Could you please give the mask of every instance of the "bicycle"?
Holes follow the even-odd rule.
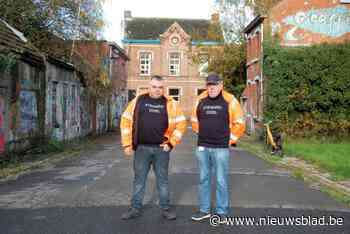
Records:
[[[281,157],[283,156],[282,143],[282,137],[280,133],[273,134],[270,128],[271,121],[268,122],[264,124],[264,125],[266,129],[266,144],[271,146],[272,152],[271,150],[271,155],[276,155]]]

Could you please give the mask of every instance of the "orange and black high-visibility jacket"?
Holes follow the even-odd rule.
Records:
[[[241,108],[240,104],[235,97],[231,94],[223,90],[222,93],[224,100],[228,103],[229,109],[228,107],[229,117],[230,137],[229,144],[232,145],[237,143],[237,141],[245,131],[245,124],[243,112]],[[192,125],[192,129],[194,132],[198,134],[200,121],[198,120],[197,113],[197,108],[202,100],[207,97],[208,97],[208,93],[209,92],[205,91],[199,95],[197,99],[194,107],[192,113],[191,121]]]
[[[168,127],[164,134],[164,135],[167,140],[162,144],[169,144],[173,147],[180,142],[183,135],[186,130],[186,119],[184,115],[177,102],[171,97],[165,96],[167,103]],[[138,102],[139,98],[143,95],[147,95],[149,93],[143,93],[134,98],[128,105],[126,109],[122,115],[120,124],[122,145],[124,147],[132,147],[135,151],[138,144],[137,141],[137,134],[138,108]]]

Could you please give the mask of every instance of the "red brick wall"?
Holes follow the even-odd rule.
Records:
[[[261,25],[248,34],[247,43],[247,87],[244,93],[245,96],[248,97],[246,107],[246,113],[252,117],[260,118],[262,114],[261,109],[262,111],[261,84],[261,63],[262,59],[261,55],[262,50],[261,46],[262,34],[262,27]]]
[[[179,101],[179,103],[186,117],[189,118],[197,96],[197,89],[206,89],[205,82],[205,78],[200,76],[198,69],[198,65],[194,64],[191,59],[191,53],[199,49],[193,46],[191,51],[189,46],[190,40],[186,37],[186,33],[180,29],[170,32],[164,33],[160,44],[125,44],[126,48],[127,54],[130,59],[128,63],[128,75],[127,88],[130,90],[136,90],[148,87],[150,76],[157,75],[164,77],[165,81],[165,86],[168,88],[177,88],[181,90]],[[140,75],[139,53],[142,51],[152,52],[151,74],[148,76]],[[169,73],[168,53],[173,51],[181,53],[180,72],[179,76],[170,76]],[[176,45],[171,44],[170,39],[173,36],[180,36],[180,42]],[[164,93],[168,94],[166,89]]]

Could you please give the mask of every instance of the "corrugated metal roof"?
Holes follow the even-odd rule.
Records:
[[[31,59],[35,59],[37,63],[38,62],[43,63],[43,59],[41,54],[39,50],[29,43],[28,41],[21,32],[14,28],[4,21],[5,20],[0,19],[0,50],[10,51],[16,53],[20,54],[24,56],[28,55]]]

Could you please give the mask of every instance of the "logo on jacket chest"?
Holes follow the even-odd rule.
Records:
[[[160,105],[162,104],[157,105],[146,103],[145,106],[147,112],[152,113],[160,114],[162,110],[163,111],[165,107],[165,105]]]
[[[205,115],[217,115],[223,110],[223,106],[217,105],[204,105],[202,109]]]

